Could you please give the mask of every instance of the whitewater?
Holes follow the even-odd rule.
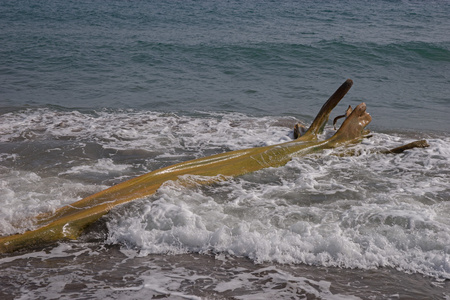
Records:
[[[344,113],[348,106],[365,102],[373,120],[369,126],[371,137],[349,148],[357,155],[341,156],[334,149],[296,159],[279,168],[270,168],[210,185],[181,186],[167,181],[154,195],[117,207],[86,230],[78,241],[64,241],[28,251],[0,255],[0,299],[72,298],[132,299],[155,297],[173,299],[405,299],[450,299],[450,127],[449,123],[450,43],[450,1],[289,1],[116,1],[4,1],[0,1],[0,226],[0,235],[20,233],[34,228],[33,217],[57,209],[126,180],[172,164],[234,150],[277,144],[292,140],[294,123],[310,124],[324,102],[345,79],[351,78],[355,84],[330,117]],[[398,155],[379,153],[383,150],[426,138],[431,147],[410,150]],[[330,121],[321,139],[334,134]],[[195,182],[197,178],[186,176],[183,180]]]

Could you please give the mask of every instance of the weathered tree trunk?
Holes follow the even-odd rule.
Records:
[[[64,239],[76,239],[88,225],[97,220],[116,206],[125,203],[151,195],[165,182],[171,180],[178,180],[181,175],[199,175],[208,178],[203,181],[208,183],[224,179],[230,176],[237,176],[269,167],[277,167],[286,164],[292,157],[305,155],[325,149],[359,141],[365,133],[364,128],[371,122],[371,117],[366,111],[366,106],[363,102],[346,115],[346,119],[336,133],[329,139],[320,142],[316,136],[322,132],[331,112],[352,86],[352,82],[349,78],[336,91],[323,106],[305,134],[290,142],[269,146],[233,151],[180,163],[157,170],[129,180],[85,198],[70,205],[62,207],[53,213],[45,214],[36,217],[36,224],[40,228],[23,233],[0,238],[0,252],[11,252],[16,250],[38,246]],[[398,153],[395,148],[392,153]]]

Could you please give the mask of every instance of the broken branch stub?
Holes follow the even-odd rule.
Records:
[[[322,107],[316,117],[307,131],[302,137],[309,139],[316,139],[318,134],[322,133],[331,112],[350,89],[354,83],[351,79],[347,79],[333,94]]]

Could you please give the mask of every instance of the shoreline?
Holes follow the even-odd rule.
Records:
[[[114,299],[142,297],[153,297],[173,299],[252,299],[263,295],[283,298],[296,297],[346,299],[356,299],[423,298],[444,299],[449,296],[450,280],[439,280],[418,274],[408,274],[389,268],[380,268],[368,270],[313,266],[301,264],[284,264],[268,263],[256,264],[249,259],[222,254],[215,255],[194,253],[184,254],[152,254],[141,256],[134,250],[121,250],[121,246],[96,245],[77,242],[60,244],[55,250],[47,249],[27,255],[0,255],[0,296],[4,299],[11,299],[20,295],[35,298],[45,295],[50,291],[65,298],[106,297]],[[34,277],[35,282],[23,282],[18,286],[14,286],[14,282],[19,283],[23,271],[28,272],[28,278]],[[60,280],[58,286],[53,285]]]

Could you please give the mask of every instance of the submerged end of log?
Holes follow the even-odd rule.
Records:
[[[294,127],[294,139],[297,139],[303,135],[304,135],[307,130],[306,126],[300,123],[296,123]]]
[[[409,150],[415,148],[425,148],[430,146],[426,140],[417,140],[419,141],[415,141],[402,146],[397,147],[389,150],[382,151],[382,153],[387,154],[391,154],[389,153],[396,154],[403,153],[404,151]]]

